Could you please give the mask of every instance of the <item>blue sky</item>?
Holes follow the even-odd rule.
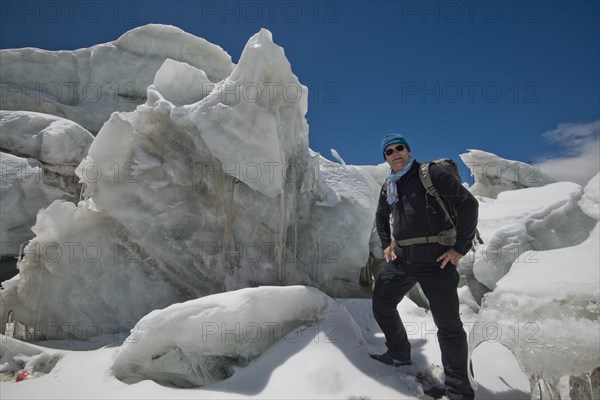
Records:
[[[220,46],[237,62],[247,40],[263,26],[271,31],[275,42],[283,47],[295,73],[310,90],[308,119],[310,147],[331,159],[329,148],[335,148],[348,164],[376,164],[381,162],[380,141],[387,132],[404,133],[418,161],[447,156],[454,157],[470,148],[491,151],[503,157],[528,162],[539,162],[547,158],[572,158],[580,162],[553,166],[557,170],[588,168],[598,171],[598,121],[600,117],[600,9],[598,1],[202,1],[2,1],[0,11],[0,48],[36,47],[52,50],[69,50],[114,40],[129,29],[148,23],[171,24]]]

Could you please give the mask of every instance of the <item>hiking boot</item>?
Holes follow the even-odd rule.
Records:
[[[448,392],[445,388],[441,388],[433,386],[433,387],[428,388],[423,390],[424,394],[434,399],[440,399],[444,396],[446,396]]]
[[[396,355],[392,355],[392,353],[388,350],[387,352],[379,355],[375,354],[371,354],[370,357],[387,365],[400,366],[412,365],[412,361],[408,358],[403,358]]]
[[[468,394],[461,393],[454,389],[455,388],[448,387],[446,391],[445,396],[450,400],[474,400],[474,396],[472,396]]]
[[[438,400],[444,397],[449,400],[474,400],[474,397],[466,394],[462,394],[457,392],[450,389],[433,386],[423,389],[424,394],[436,400]]]

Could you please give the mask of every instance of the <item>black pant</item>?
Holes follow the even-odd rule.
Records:
[[[467,336],[464,330],[459,314],[459,304],[457,292],[459,277],[456,267],[448,263],[444,269],[440,269],[439,263],[407,263],[398,257],[394,261],[388,262],[376,280],[373,296],[373,308],[374,316],[386,338],[386,345],[392,353],[398,354],[401,358],[409,359],[411,348],[404,326],[397,310],[397,306],[407,292],[418,282],[429,302],[434,321],[438,329],[437,334],[446,378],[445,383],[452,391],[456,391],[466,398],[471,398],[475,395],[469,383],[467,370],[468,356]]]

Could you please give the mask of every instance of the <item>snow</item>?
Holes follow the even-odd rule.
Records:
[[[595,226],[595,221],[583,212],[578,204],[583,192],[579,185],[569,182],[559,182],[540,187],[506,191],[499,193],[496,199],[479,198],[480,202],[478,227],[485,244],[477,247],[473,267],[473,273],[476,279],[491,289],[495,288],[497,282],[510,270],[511,266],[520,255],[528,250],[537,251],[570,246],[580,243],[588,237],[590,230]]]
[[[584,189],[584,193],[578,203],[578,204],[585,213],[596,220],[600,220],[600,172],[590,179]]]
[[[432,317],[406,298],[398,307],[409,328],[408,333],[414,349],[413,366],[394,368],[372,360],[368,353],[385,351],[384,338],[372,316],[370,299],[348,299],[334,300],[310,286],[248,288],[205,297],[154,311],[140,321],[125,340],[116,336],[97,338],[100,349],[80,351],[81,342],[70,340],[27,344],[4,337],[0,338],[1,354],[11,353],[60,355],[61,359],[49,373],[21,382],[0,382],[3,398],[218,398],[228,399],[241,398],[353,398],[412,399],[423,398],[423,386],[414,379],[417,371],[426,372],[438,385],[442,377],[439,352]],[[240,355],[251,358],[245,366],[232,367],[233,376],[197,388],[199,377],[182,368],[189,364],[163,362],[159,368],[151,369],[152,364],[159,363],[164,349],[180,348],[183,360],[197,360],[217,354]],[[514,398],[525,398],[527,394],[526,377],[517,369],[507,370],[505,365],[500,385],[495,370],[481,373],[481,385],[477,392],[499,399],[507,393],[520,395]],[[175,375],[193,378],[195,387],[184,390],[172,384],[177,382],[188,388],[188,383],[172,379]],[[279,328],[289,325],[281,339],[274,338]],[[480,357],[485,348],[480,347],[474,360],[477,366],[481,364]],[[264,329],[258,338],[255,327],[269,325],[273,330]],[[149,379],[140,379],[143,374],[151,375],[161,383]],[[515,363],[507,355],[503,355],[500,359]],[[175,373],[165,379],[168,372]],[[101,345],[112,340],[113,344]]]
[[[321,319],[328,304],[332,299],[312,288],[290,286],[285,288],[267,287],[238,290],[235,294],[221,293],[174,305],[159,311],[153,311],[138,322],[117,356],[113,368],[116,378],[126,381],[151,379],[159,383],[184,387],[197,387],[213,383],[231,376],[237,368],[243,367],[293,330]]]
[[[1,337],[2,345],[0,348],[0,370],[2,373],[22,371],[24,370],[30,373],[32,378],[37,378],[49,373],[53,369],[63,356],[61,352],[50,351],[46,352],[44,348],[27,344],[3,335]]]
[[[598,246],[600,239],[600,224],[597,224],[586,241],[576,246],[546,251],[529,251],[524,253],[515,261],[507,275],[499,281],[494,291],[486,295],[479,317],[479,324],[494,324],[494,329],[489,334],[513,351],[527,373],[550,384],[550,390],[557,390],[561,378],[589,373],[600,364],[600,330],[598,324],[600,313],[600,270],[598,266]],[[483,333],[475,337],[474,343],[487,339]]]
[[[485,341],[474,352],[472,356],[472,360],[477,382],[480,385],[476,393],[477,400],[483,400],[499,398],[498,394],[502,392],[502,398],[514,400],[527,400],[531,398],[529,392],[529,381],[525,374],[519,373],[520,369],[518,362],[510,350],[498,342],[490,341]]]
[[[2,245],[15,255],[21,242],[27,241],[16,278],[2,282],[0,316],[12,310],[17,322],[15,331],[37,345],[0,336],[0,389],[6,398],[423,398],[423,387],[414,377],[419,370],[439,384],[444,380],[433,321],[418,290],[398,306],[413,346],[413,366],[393,368],[370,359],[369,353],[385,352],[384,337],[373,318],[369,287],[358,283],[383,263],[379,240],[372,226],[378,194],[388,170],[386,165],[349,166],[334,149],[332,162],[308,148],[307,92],[269,31],[262,29],[249,39],[236,66],[222,49],[173,27],[151,24],[126,33],[117,41],[71,52],[51,52],[35,49],[2,50],[0,62],[8,81],[22,82],[8,107],[56,113],[85,126],[31,111],[3,111],[2,147],[33,159],[0,152]],[[461,155],[476,179],[472,189],[480,204],[479,230],[485,242],[461,261],[460,313],[468,335],[479,399],[527,398],[531,387],[535,396],[578,399],[595,387],[591,371],[599,365],[599,174],[585,186],[557,181],[524,163],[477,150]],[[103,94],[114,93],[122,78],[142,88],[140,92],[117,91],[119,99],[132,100],[126,106],[113,101],[45,96],[27,105],[16,101],[25,92],[40,96],[24,83],[61,81],[98,84]],[[48,166],[80,162],[75,172],[84,186],[82,202],[66,202],[64,186],[47,184]],[[31,371],[31,378],[16,384],[13,373]],[[98,133],[92,144],[87,130]]]

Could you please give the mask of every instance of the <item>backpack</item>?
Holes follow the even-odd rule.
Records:
[[[426,192],[426,202],[427,200],[427,193],[435,199],[445,214],[445,219],[452,224],[452,228],[441,232],[434,236],[413,238],[400,241],[392,241],[397,245],[405,246],[414,244],[433,243],[439,243],[445,245],[451,246],[455,243],[456,237],[456,227],[457,213],[453,206],[448,210],[436,189],[431,179],[429,169],[432,164],[439,165],[452,174],[456,178],[458,182],[462,181],[458,167],[455,161],[449,158],[443,158],[434,161],[422,163],[419,169],[419,177]],[[484,244],[479,232],[477,228],[475,232],[474,244]],[[383,183],[382,194],[387,197],[387,184]],[[474,250],[474,246],[471,248]]]

